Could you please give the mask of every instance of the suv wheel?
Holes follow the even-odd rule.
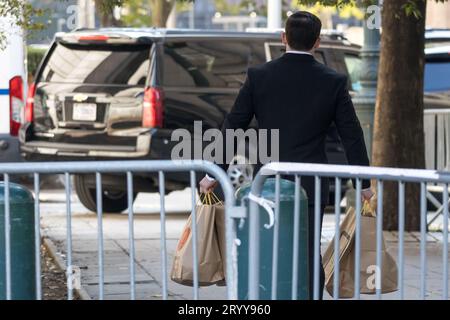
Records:
[[[102,199],[103,211],[107,213],[120,213],[128,208],[127,191],[115,191],[104,189]],[[97,212],[96,189],[94,188],[89,188],[85,182],[85,179],[83,175],[74,175],[74,184],[75,190],[80,201],[87,209],[93,212]],[[136,197],[137,193],[133,193],[133,201]]]
[[[228,168],[227,172],[230,179],[234,188],[237,189],[246,184],[251,183],[253,177],[254,165],[250,164],[248,159],[242,156],[236,155],[232,160]]]

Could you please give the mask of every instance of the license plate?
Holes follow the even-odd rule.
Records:
[[[97,105],[92,103],[91,104],[79,103],[74,103],[73,108],[73,110],[72,119],[76,121],[94,121],[96,120],[97,110]]]

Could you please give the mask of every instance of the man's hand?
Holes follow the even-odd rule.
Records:
[[[370,202],[371,198],[375,195],[374,194],[371,189],[366,189],[361,192],[362,198],[363,203],[365,201],[366,201]]]
[[[217,185],[217,181],[212,179],[205,176],[200,182],[199,185],[200,193],[207,193],[212,192]]]

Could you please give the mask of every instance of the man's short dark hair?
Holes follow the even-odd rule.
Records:
[[[285,29],[286,36],[289,47],[295,50],[304,51],[310,51],[313,47],[320,35],[322,24],[319,18],[313,14],[305,11],[298,11],[289,16],[286,22]]]

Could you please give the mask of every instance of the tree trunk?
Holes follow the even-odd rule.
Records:
[[[403,7],[410,0],[385,0],[383,5],[382,24],[383,30],[381,42],[381,52],[378,82],[377,102],[375,116],[373,147],[373,165],[378,166],[401,168],[425,168],[424,151],[423,106],[424,72],[424,43],[426,0],[416,0],[417,7],[423,17],[417,18],[413,15],[408,16]],[[388,230],[398,230],[398,183],[384,182],[384,227]],[[406,211],[405,230],[410,231],[417,231],[420,227],[420,186],[416,184],[406,184]]]
[[[95,8],[96,12],[100,19],[100,23],[101,27],[117,27],[121,26],[121,25],[120,21],[115,18],[113,12],[114,9],[106,6],[104,6],[103,1],[105,0],[96,0],[94,1],[95,5]]]
[[[174,4],[175,4],[175,0],[150,0],[152,15],[152,25],[155,27],[159,27],[164,28],[166,25],[167,20]]]

